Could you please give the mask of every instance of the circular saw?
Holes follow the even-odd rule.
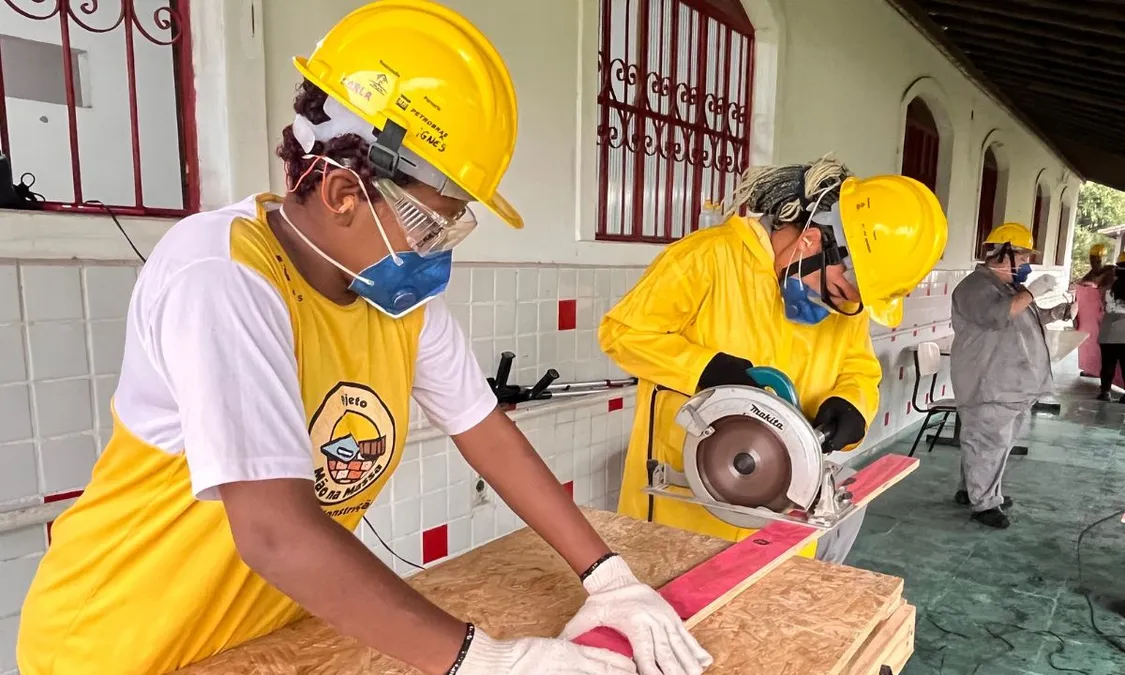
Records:
[[[796,391],[788,377],[774,368],[753,368],[748,374],[764,388],[735,385],[713,387],[691,397],[679,410],[674,421],[686,431],[681,472],[665,464],[653,463],[648,494],[700,504],[719,519],[742,528],[760,528],[772,520],[788,520],[829,529],[852,510],[846,486],[836,486],[837,465],[825,460],[824,434],[812,426],[799,408]]]

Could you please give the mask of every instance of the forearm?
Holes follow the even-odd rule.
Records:
[[[564,558],[576,573],[582,573],[610,550],[580,511],[571,497],[517,427],[505,414],[497,410],[471,430],[454,438],[465,459],[496,491],[506,504]]]
[[[1009,317],[1014,317],[1018,315],[1028,308],[1034,301],[1034,297],[1028,290],[1022,289],[1012,300],[1009,312]]]
[[[424,673],[440,675],[451,667],[465,637],[466,625],[428,601],[384,565],[352,534],[319,512],[292,517],[288,514],[279,515],[285,525],[241,537],[240,550],[247,564],[266,580],[311,613],[323,619],[341,633],[355,638],[378,651],[415,666]]]

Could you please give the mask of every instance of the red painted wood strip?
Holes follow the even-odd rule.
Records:
[[[742,582],[781,558],[788,558],[822,534],[821,530],[787,522],[775,522],[700,564],[662,587],[659,592],[677,611],[680,617],[686,621]],[[853,503],[863,506],[918,467],[919,459],[898,455],[885,455],[858,472],[849,487],[853,495]],[[611,629],[601,627],[588,632],[572,640],[577,644],[606,649],[632,657],[632,647],[623,636]]]
[[[762,529],[743,541],[726,549],[670,582],[660,589],[660,594],[674,607],[681,618],[687,620],[740,582],[779,559],[788,558],[821,535],[820,531],[810,527],[784,522],[776,522]],[[632,657],[632,647],[622,635],[611,629],[602,627],[588,632],[572,640],[578,644],[606,649]]]
[[[855,475],[854,480],[848,487],[853,496],[853,503],[862,507],[904,477],[915,470],[920,463],[920,459],[894,454],[888,454],[873,462]]]

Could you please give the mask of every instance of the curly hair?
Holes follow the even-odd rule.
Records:
[[[368,160],[368,142],[354,134],[346,134],[323,142],[317,141],[308,152],[304,149],[293,133],[291,124],[282,130],[282,141],[275,153],[284,162],[286,184],[298,201],[303,203],[309,194],[320,187],[322,171],[309,171],[317,160],[305,159],[305,155],[317,155],[329,157],[344,166],[351,168],[364,180],[371,199],[378,200],[380,195],[374,188],[375,170]],[[293,110],[316,125],[329,120],[323,108],[328,95],[307,79],[298,86]],[[395,183],[405,186],[414,181],[404,174],[398,173],[393,178]]]

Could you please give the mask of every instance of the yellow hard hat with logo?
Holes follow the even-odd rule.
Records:
[[[397,161],[395,144],[406,148],[425,160],[510,225],[518,229],[524,224],[518,212],[496,191],[514,152],[517,129],[517,106],[513,84],[507,68],[493,44],[463,16],[429,0],[377,0],[350,13],[328,32],[309,58],[294,58],[295,67],[312,83],[380,131],[378,145],[383,146],[381,158]]]
[[[1108,250],[1107,245],[1099,243],[1090,247],[1089,254],[1090,256],[1094,256],[1103,257],[1107,254]],[[1120,260],[1117,262],[1121,262]]]
[[[944,254],[948,233],[947,219],[934,193],[916,180],[901,175],[885,175],[863,179],[852,177],[845,180],[840,189],[840,221],[854,268],[859,293],[873,320],[887,327],[897,327],[902,321],[904,299],[932,270]]]
[[[1031,230],[1020,223],[1008,222],[995,227],[989,234],[985,240],[985,244],[1001,245],[1008,244],[1014,248],[1035,252],[1035,244]]]

